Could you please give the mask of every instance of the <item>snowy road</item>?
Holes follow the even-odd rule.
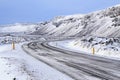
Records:
[[[66,74],[75,80],[119,80],[120,78],[120,61],[118,60],[114,60],[101,57],[94,56],[92,55],[82,54],[75,52],[73,52],[61,49],[54,47],[51,46],[46,43],[42,43],[35,42],[31,43],[28,44],[24,45],[23,46],[24,50],[33,56],[41,61],[42,61],[47,64],[60,71],[61,72],[65,73]]]

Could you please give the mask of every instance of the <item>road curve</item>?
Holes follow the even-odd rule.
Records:
[[[69,76],[75,80],[120,80],[120,61],[118,60],[114,60],[101,57],[85,54],[83,54],[66,50],[61,49],[54,47],[50,45],[49,46],[47,42],[42,43],[40,42],[32,42],[28,44],[25,44],[22,46],[25,51],[29,54],[41,61],[42,61],[52,67]]]

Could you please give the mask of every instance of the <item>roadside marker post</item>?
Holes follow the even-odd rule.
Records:
[[[92,53],[94,56],[95,52],[95,48],[92,48]]]
[[[15,50],[15,44],[16,43],[12,42],[12,49]]]

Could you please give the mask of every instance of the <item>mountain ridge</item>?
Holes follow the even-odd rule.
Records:
[[[120,29],[120,5],[115,5],[115,6],[102,10],[97,11],[90,13],[82,15],[73,15],[61,17],[54,18],[53,20],[47,22],[46,21],[44,25],[40,25],[45,27],[42,28],[37,30],[38,31],[33,32],[33,34],[43,35],[50,36],[79,36],[77,37],[82,36],[84,36],[89,35],[103,37],[120,37],[120,33],[119,35]]]
[[[106,9],[93,12],[86,14],[80,14],[64,16],[58,16],[48,21],[47,21],[40,23],[27,25],[27,27],[28,29],[30,25],[33,25],[31,29],[29,29],[31,30],[27,29],[23,31],[33,35],[38,35],[54,37],[67,37],[71,36],[74,37],[91,36],[106,37],[110,38],[111,37],[120,37],[120,4],[119,4],[117,5],[116,5],[112,7],[110,7]]]

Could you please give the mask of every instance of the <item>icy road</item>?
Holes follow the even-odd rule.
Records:
[[[39,42],[32,42],[28,44],[24,44],[23,47],[23,49],[29,54],[41,61],[56,69],[65,74],[69,76],[75,80],[120,80],[120,61],[118,60],[109,59],[101,57],[85,54],[81,54],[76,52],[69,51],[61,49],[48,45],[48,43],[46,42],[43,43]]]

